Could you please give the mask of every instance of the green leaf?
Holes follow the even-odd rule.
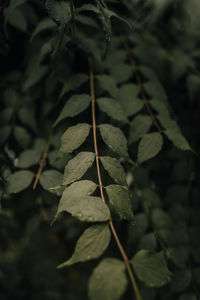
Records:
[[[35,29],[32,34],[31,38],[31,42],[34,38],[34,37],[40,33],[45,30],[51,29],[56,27],[56,25],[51,19],[47,18],[43,19],[37,24],[37,25]]]
[[[168,138],[178,149],[183,150],[191,150],[191,148],[189,144],[183,135],[179,132],[175,130],[170,129],[165,131],[164,132]]]
[[[148,116],[142,115],[138,115],[132,120],[131,125],[129,136],[129,142],[130,144],[136,141],[141,138],[148,132],[152,125],[152,121],[150,117]]]
[[[184,248],[182,245],[175,248],[168,248],[167,251],[168,255],[167,256],[175,265],[181,268],[186,268],[188,259],[188,250],[185,246]]]
[[[167,213],[161,209],[159,208],[154,208],[151,213],[151,218],[153,223],[155,227],[159,229],[163,228],[168,229],[168,228],[172,228],[173,224],[171,219]]]
[[[19,144],[24,148],[26,148],[29,144],[31,140],[31,138],[29,134],[26,129],[20,126],[16,126],[14,129],[14,135]]]
[[[62,183],[63,178],[63,174],[60,172],[56,170],[46,170],[48,171],[44,171],[40,176],[39,181],[42,187],[46,190],[57,195],[61,195],[63,190],[59,189],[50,189],[56,186],[60,186]]]
[[[125,172],[122,166],[119,161],[115,158],[107,156],[102,156],[101,158],[100,156],[101,163],[102,161],[103,166],[110,176],[111,177],[115,180],[115,182],[121,185],[127,186],[125,185],[127,185],[126,181],[126,177]]]
[[[196,295],[192,293],[186,293],[182,295],[181,295],[179,299],[180,300],[198,300]]]
[[[27,22],[25,17],[23,13],[20,9],[16,8],[15,9],[11,11],[7,17],[7,22],[16,28],[24,32],[26,32],[27,28]]]
[[[171,274],[167,267],[166,262],[164,256],[162,252],[156,253],[154,253],[148,250],[140,250],[140,251],[136,253],[136,254],[132,260],[132,264],[135,272],[138,278],[146,284],[147,286],[152,287],[160,287],[168,283],[170,279]]]
[[[173,293],[178,293],[183,291],[187,289],[188,288],[190,284],[192,279],[192,275],[190,271],[191,270],[183,269],[179,269],[174,272],[174,274],[173,279],[170,285],[170,288]]]
[[[20,192],[25,189],[30,185],[32,181],[34,176],[35,176],[34,173],[30,171],[22,170],[23,171],[18,171],[10,175],[9,180],[8,178],[8,183],[6,191],[10,194],[12,193],[16,193]]]
[[[4,144],[9,137],[11,132],[11,127],[9,126],[1,126],[0,129],[0,145]]]
[[[98,222],[107,221],[110,217],[110,213],[108,208],[106,204],[102,202],[101,198],[92,196],[88,196],[93,193],[97,186],[96,184],[90,181],[86,180],[82,180],[74,183],[70,186],[64,191],[58,207],[58,212],[57,210],[56,219],[60,212],[65,211],[69,212],[73,216],[77,217],[80,221],[94,222]]]
[[[127,142],[126,138],[123,133],[120,129],[109,124],[102,124],[98,126],[100,130],[101,135],[105,143],[115,152],[121,156],[125,158],[127,158],[129,157],[128,153]]]
[[[109,300],[107,299],[118,300],[123,295],[126,289],[128,281],[125,272],[125,264],[121,261],[115,258],[104,258],[98,265],[94,270],[89,280],[89,296],[90,300],[100,300],[104,299]]]
[[[67,25],[71,18],[71,11],[70,4],[69,2],[59,1],[50,0],[46,0],[45,5],[51,18],[57,23],[63,25]]]
[[[81,94],[79,95],[75,95],[71,96],[69,100],[66,103],[62,110],[53,126],[54,127],[61,121],[66,118],[76,116],[86,109],[89,105],[91,100],[90,101],[90,96],[86,94]]]
[[[135,114],[140,111],[143,107],[144,106],[144,102],[136,96],[139,94],[140,90],[138,86],[134,84],[127,84],[125,85],[124,85],[119,89],[118,98],[125,111],[127,116],[131,116]]]
[[[76,157],[70,160],[65,168],[64,174],[63,185],[67,185],[77,180],[79,180],[92,165],[94,161],[95,157],[95,154],[91,152],[80,152]]]
[[[27,150],[22,152],[19,156],[15,165],[16,167],[21,168],[28,168],[38,163],[40,159],[41,154],[35,149],[30,149],[32,150]]]
[[[161,134],[157,132],[152,132],[154,133],[145,134],[141,140],[138,147],[138,157],[137,159],[138,163],[141,163],[154,157],[159,153],[162,148],[163,144],[163,138]]]
[[[110,185],[106,187],[106,192],[107,192],[110,203],[112,204],[115,210],[120,217],[122,219],[133,220],[133,214],[131,204],[130,196],[128,190],[123,187],[124,186],[118,185]]]
[[[118,89],[116,83],[116,81],[111,76],[107,75],[97,75],[96,77],[100,86],[103,90],[108,92],[112,97],[116,98],[118,93]]]
[[[74,264],[78,262],[82,262],[98,258],[100,256],[101,256],[108,246],[110,242],[111,236],[110,230],[108,224],[95,224],[85,230],[82,235],[79,239],[76,245],[75,250],[71,258],[65,262],[58,266],[58,268],[60,268]]]
[[[86,74],[82,73],[78,73],[78,74],[71,75],[69,79],[65,83],[66,79],[64,82],[64,83],[63,87],[59,96],[59,98],[62,98],[64,95],[72,90],[76,90],[84,83],[88,80],[88,76]]]
[[[151,233],[148,233],[141,237],[141,239],[138,246],[138,250],[152,250],[150,251],[156,250],[157,245],[157,241],[155,237],[155,235],[152,231]]]
[[[106,97],[102,98],[98,98],[97,101],[99,107],[101,111],[105,112],[110,117],[115,120],[126,123],[128,123],[128,120],[124,111],[123,107],[115,100],[111,98],[107,98]]]
[[[75,125],[68,128],[64,133],[61,138],[61,146],[59,150],[59,153],[60,151],[61,155],[66,154],[68,154],[72,152],[79,147],[80,147],[85,140],[89,134],[89,133],[91,126],[88,124],[84,123],[80,123],[80,124]]]
[[[118,63],[120,64],[114,65],[114,66],[110,71],[111,76],[114,77],[117,83],[118,84],[126,82],[132,77],[133,73],[131,66],[127,65],[129,64],[122,63]]]
[[[162,102],[167,103],[167,96],[165,91],[163,87],[159,81],[153,80],[147,81],[149,82],[144,83],[144,88],[145,90],[152,98],[159,99],[159,101],[164,101]]]

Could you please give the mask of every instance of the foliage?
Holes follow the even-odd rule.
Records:
[[[0,232],[1,245],[0,254],[1,299],[91,299],[182,300],[199,299],[200,277],[200,246],[198,236],[199,224],[199,156],[198,123],[200,108],[198,101],[200,77],[198,65],[199,57],[199,1],[158,1],[124,0],[66,1],[48,0],[44,3],[38,0],[12,0],[1,2],[1,23],[3,30],[0,36],[1,73],[0,152],[1,167],[0,188],[1,205],[0,212],[1,227]]]

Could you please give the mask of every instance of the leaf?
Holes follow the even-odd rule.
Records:
[[[1,126],[0,129],[0,145],[4,144],[9,137],[11,132],[11,127],[9,126]]]
[[[17,8],[16,8],[10,12],[7,16],[7,22],[16,28],[24,32],[26,32],[27,28],[27,22],[25,17],[21,10]]]
[[[25,170],[21,170],[23,171],[18,171],[10,175],[9,180],[8,178],[8,182],[7,189],[6,190],[8,194],[21,192],[21,191],[25,189],[30,185],[32,181],[34,176],[35,176],[33,172]]]
[[[198,300],[196,295],[193,293],[184,293],[186,294],[182,294],[179,299],[180,300]]]
[[[137,159],[138,163],[141,163],[152,158],[158,154],[162,148],[163,144],[163,139],[161,134],[157,132],[152,132],[154,133],[145,134],[141,140],[138,147],[138,157]]]
[[[172,228],[173,224],[171,219],[167,213],[161,209],[159,208],[154,208],[151,213],[151,218],[153,223],[155,227],[160,229],[163,228],[167,228],[165,229]]]
[[[79,180],[92,165],[94,161],[95,157],[95,154],[91,152],[80,152],[77,156],[70,160],[65,168],[64,174],[63,185],[67,185],[77,180]]]
[[[186,268],[188,260],[188,250],[185,246],[184,248],[182,245],[174,248],[168,248],[167,251],[167,255],[168,259],[169,259],[177,266],[181,268]]]
[[[50,29],[55,28],[56,24],[50,19],[48,18],[44,18],[46,19],[42,19],[37,25],[35,29],[32,34],[31,38],[31,42],[33,40],[35,36],[42,32],[42,31]]]
[[[140,91],[138,85],[132,84],[125,84],[119,89],[118,98],[120,103],[123,107],[125,111],[127,116],[129,117],[135,114],[140,111],[143,107],[144,106],[144,102],[140,99],[137,97]]]
[[[81,94],[79,95],[75,95],[71,96],[69,100],[67,101],[57,119],[53,126],[54,127],[61,121],[66,118],[76,116],[86,109],[89,105],[91,100],[90,101],[90,96],[86,94]]]
[[[100,86],[103,90],[108,92],[112,97],[116,98],[118,93],[118,89],[115,81],[111,76],[107,75],[97,75],[96,77]]]
[[[93,193],[97,186],[96,184],[91,181],[86,180],[82,180],[74,183],[70,186],[64,191],[58,207],[58,212],[57,210],[56,219],[60,212],[65,211],[69,212],[73,216],[77,217],[80,221],[94,222],[98,222],[107,221],[110,217],[110,213],[108,208],[106,204],[102,202],[101,198],[92,196],[88,196]]]
[[[14,135],[19,144],[24,148],[26,148],[29,144],[31,140],[31,138],[29,134],[26,129],[20,126],[16,126],[14,129]]]
[[[89,134],[90,128],[92,127],[88,124],[84,123],[79,123],[79,124],[69,127],[64,133],[61,138],[61,146],[59,152],[62,154],[68,154],[72,152],[79,147],[80,147],[85,140]]]
[[[159,81],[153,80],[147,81],[149,82],[144,83],[144,88],[145,90],[152,98],[159,99],[159,101],[164,101],[162,102],[167,103],[167,96],[165,91],[163,87]]]
[[[125,172],[122,166],[119,161],[115,158],[107,156],[101,156],[100,159],[103,165],[103,166],[110,176],[111,177],[115,180],[116,183],[126,186],[127,185],[126,181],[126,177]]]
[[[192,275],[190,270],[184,269],[177,269],[179,270],[175,270],[174,274],[173,279],[170,285],[170,288],[173,293],[177,293],[181,292],[185,290],[189,287],[190,284],[192,279]]]
[[[62,190],[60,189],[50,189],[56,186],[60,186],[62,183],[63,178],[63,174],[60,172],[56,170],[47,170],[42,173],[39,178],[39,181],[42,187],[46,190],[57,195],[62,195]]]
[[[18,158],[16,163],[15,166],[19,168],[28,168],[38,163],[40,159],[41,154],[35,149],[29,149],[31,150],[26,150],[22,152]]]
[[[148,250],[140,250],[140,251],[136,253],[132,260],[132,264],[135,272],[138,278],[146,284],[147,286],[152,287],[160,287],[168,283],[170,279],[171,274],[167,267],[166,262],[164,256],[162,252],[156,253],[154,253]]]
[[[98,126],[100,130],[101,135],[103,140],[113,151],[117,153],[121,156],[125,158],[127,158],[129,157],[128,153],[127,142],[126,138],[123,133],[120,129],[109,124],[102,124]]]
[[[105,258],[100,262],[94,270],[89,280],[89,296],[90,300],[99,300],[106,299],[118,300],[124,293],[126,289],[128,281],[125,272],[125,264],[118,259],[114,258]]]
[[[77,73],[79,74],[71,75],[70,77],[67,81],[67,83],[65,79],[63,87],[59,96],[59,98],[62,98],[64,95],[72,90],[76,90],[84,83],[88,80],[88,76],[86,74],[82,73]]]
[[[67,25],[71,18],[71,12],[70,3],[62,1],[46,0],[45,5],[48,12],[51,18],[57,23],[63,25]]]
[[[131,202],[128,190],[123,187],[124,186],[116,185],[110,185],[106,187],[106,192],[107,192],[110,203],[112,204],[115,210],[120,217],[122,219],[133,220],[134,216],[133,215],[131,204]]]
[[[108,225],[107,223],[105,224],[97,224],[93,225],[85,230],[82,235],[79,239],[76,245],[75,250],[71,258],[65,262],[58,266],[58,268],[62,268],[62,267],[71,265],[78,262],[82,262],[98,258],[100,256],[101,256],[108,246],[110,242],[111,236],[110,230]]]
[[[178,149],[183,150],[190,150],[191,152],[191,148],[189,144],[183,135],[179,132],[175,130],[170,129],[165,131],[164,132],[168,138]]]
[[[114,65],[114,66],[110,71],[111,76],[116,80],[117,84],[123,83],[126,82],[132,77],[133,73],[132,69],[128,64],[122,63],[118,63],[120,64]]]
[[[157,245],[157,241],[155,237],[155,235],[152,231],[151,233],[148,233],[142,236],[139,243],[138,248],[138,250],[152,250],[150,251],[156,250]]]
[[[129,140],[130,144],[136,141],[141,138],[148,132],[152,125],[152,121],[150,117],[149,116],[141,115],[137,115],[131,122],[131,126],[129,136]]]
[[[128,119],[127,118],[123,108],[117,101],[111,98],[107,98],[106,97],[102,98],[98,98],[97,101],[99,107],[101,111],[105,112],[109,116],[113,119],[121,122],[128,123]]]

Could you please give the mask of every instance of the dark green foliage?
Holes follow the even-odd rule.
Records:
[[[145,300],[198,300],[200,287],[199,198],[199,119],[200,115],[199,96],[200,89],[199,58],[199,5],[197,0],[185,1],[157,0],[147,1],[133,0],[129,1],[105,0],[88,1],[58,0],[14,0],[1,2],[0,58],[1,62],[0,142],[0,287],[2,300],[34,299],[51,300],[67,299],[110,300],[128,299]]]

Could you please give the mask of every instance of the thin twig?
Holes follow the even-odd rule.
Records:
[[[52,134],[50,134],[46,147],[44,151],[40,165],[34,181],[33,188],[33,190],[35,190],[37,186],[39,179],[40,176],[45,164],[45,162],[47,158],[51,143]]]
[[[134,71],[136,80],[139,87],[140,87],[142,100],[143,100],[146,108],[154,124],[158,131],[158,132],[162,133],[162,130],[158,122],[157,121],[155,116],[149,104],[149,102],[147,98],[146,97],[141,78],[138,72],[138,69],[134,59],[133,54],[131,50],[127,40],[125,36],[123,35],[121,35],[122,40],[128,56],[129,58],[130,63],[133,70]]]
[[[92,60],[93,59],[89,58],[90,79],[90,88],[92,104],[92,119],[93,131],[94,147],[96,159],[97,172],[98,178],[101,197],[102,201],[106,203],[105,199],[104,194],[101,176],[99,162],[99,158],[97,141],[96,130],[96,124],[95,107],[94,76],[93,68],[92,64]],[[129,260],[120,241],[115,228],[113,224],[112,219],[110,219],[109,222],[110,227],[115,240],[122,256],[126,266],[129,276],[130,280],[132,284],[135,295],[137,300],[142,300],[142,298],[135,279]]]

